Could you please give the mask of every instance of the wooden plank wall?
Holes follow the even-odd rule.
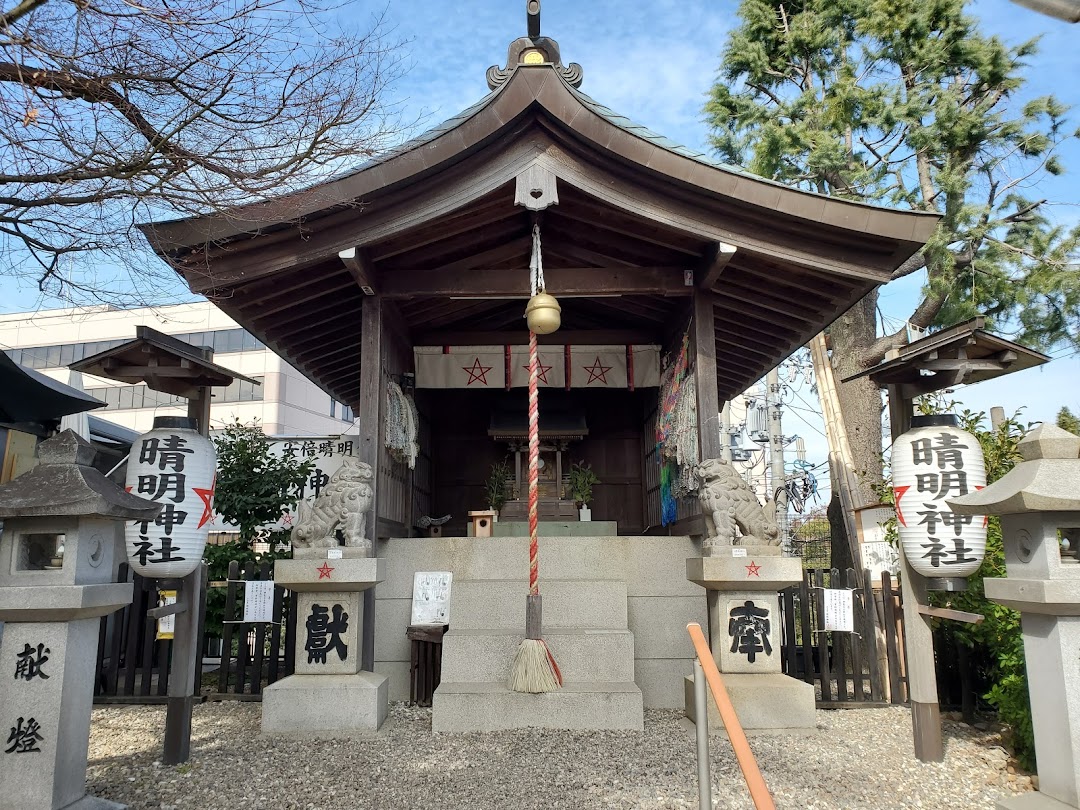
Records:
[[[507,392],[450,389],[425,391],[423,397],[430,420],[432,485],[432,515],[452,514],[452,519],[444,528],[444,535],[464,534],[468,511],[486,509],[486,483],[492,464],[508,456],[507,446],[488,437],[491,410],[509,397],[525,397],[523,389]],[[642,444],[641,412],[645,401],[656,401],[655,388],[636,391],[600,391],[574,390],[570,396],[584,408],[590,435],[582,441],[573,443],[564,456],[566,470],[573,461],[585,461],[591,464],[601,483],[594,487],[593,520],[617,520],[621,534],[640,534],[646,526],[643,487],[644,459]]]

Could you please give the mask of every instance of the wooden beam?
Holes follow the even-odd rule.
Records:
[[[441,268],[395,272],[382,281],[382,295],[387,298],[410,298],[419,296],[458,297],[492,297],[528,300],[528,273],[525,267],[490,267],[457,274],[443,272]],[[545,268],[546,287],[554,295],[641,294],[645,295],[686,296],[693,290],[683,285],[683,268],[676,267],[605,268]]]
[[[959,610],[937,607],[926,605],[919,605],[919,613],[926,616],[969,623],[978,624],[984,621],[984,615]]]
[[[786,319],[803,325],[807,327],[812,327],[821,323],[820,319],[794,313],[789,307],[782,307],[767,301],[763,301],[755,295],[748,293],[742,298],[731,297],[734,293],[721,284],[721,289],[717,291],[718,295],[722,296],[721,305],[728,309],[753,316],[762,317],[762,310],[779,314]]]
[[[207,375],[204,369],[188,368],[177,366],[137,366],[111,365],[107,361],[102,364],[104,369],[111,374],[128,377],[144,376],[150,376],[176,378],[199,378]]]
[[[396,238],[387,240],[371,248],[373,261],[380,262],[407,253],[411,253],[432,244],[445,242],[457,236],[475,231],[481,228],[488,230],[493,225],[507,219],[524,217],[523,212],[509,205],[505,195],[499,194],[494,201],[483,206],[473,207],[445,218],[436,225],[424,229],[422,233],[411,234],[406,238]]]
[[[313,283],[310,278],[292,285],[283,286],[277,285],[272,294],[264,294],[252,299],[241,296],[237,299],[238,309],[248,317],[255,316],[256,321],[262,320],[271,315],[296,308],[300,305],[327,295],[331,295],[356,288],[351,276],[340,274],[326,280]]]
[[[365,296],[374,296],[377,291],[375,268],[367,253],[363,247],[353,247],[338,252],[338,256]]]
[[[734,246],[720,242],[712,242],[706,254],[703,258],[701,266],[697,275],[700,279],[698,286],[704,290],[711,290],[737,250]]]
[[[650,344],[658,342],[658,335],[654,331],[642,329],[598,330],[560,330],[554,333],[538,336],[538,344],[543,345],[605,345]],[[528,332],[523,330],[503,331],[479,331],[449,330],[444,332],[434,331],[413,331],[413,345],[426,346],[511,345],[528,345]]]
[[[714,314],[712,303],[713,293],[698,289],[694,294],[692,326],[694,361],[694,371],[696,379],[697,409],[700,459],[721,458],[720,407],[718,391]]]

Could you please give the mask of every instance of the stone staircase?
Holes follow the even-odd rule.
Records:
[[[537,695],[512,692],[506,685],[514,654],[523,637],[528,581],[515,579],[454,579],[451,600],[451,630],[444,636],[441,682],[433,698],[432,729],[438,732],[488,731],[529,727],[576,729],[643,729],[643,695],[634,681],[634,638],[627,624],[627,587],[625,581],[597,579],[541,579],[545,639],[563,674],[564,687],[556,692]]]

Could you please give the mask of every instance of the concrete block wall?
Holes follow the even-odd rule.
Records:
[[[705,590],[686,580],[685,559],[701,555],[689,537],[577,537],[541,538],[539,554],[540,590],[544,594],[544,580],[621,580],[626,583],[628,628],[634,634],[635,678],[646,708],[683,708],[683,678],[692,673],[692,648],[684,626],[693,620],[707,626]],[[379,542],[377,552],[385,561],[386,579],[376,587],[375,671],[390,677],[390,700],[407,700],[409,693],[410,644],[405,635],[410,620],[413,576],[416,571],[452,571],[456,580],[489,579],[528,580],[528,537],[440,538],[397,538]],[[522,589],[519,621],[523,635],[526,591]],[[454,626],[453,587],[449,622]]]

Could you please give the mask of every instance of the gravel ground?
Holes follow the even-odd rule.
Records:
[[[159,763],[165,710],[161,707],[119,706],[94,709],[89,755],[88,791],[142,810],[270,808],[292,809],[423,808],[484,810],[491,808],[697,808],[694,730],[677,711],[645,711],[645,733],[526,730],[496,733],[451,735],[430,733],[430,710],[393,703],[381,732],[336,739],[262,737],[259,703],[207,703],[195,709],[191,760],[169,768]],[[945,720],[947,757],[943,764],[921,764],[913,756],[909,711],[899,708],[819,711],[817,730],[808,734],[752,738],[751,743],[779,809],[869,808],[993,808],[997,797],[1032,789],[1029,777],[1015,774],[997,732]],[[714,807],[753,808],[728,743],[721,737],[712,738]]]

